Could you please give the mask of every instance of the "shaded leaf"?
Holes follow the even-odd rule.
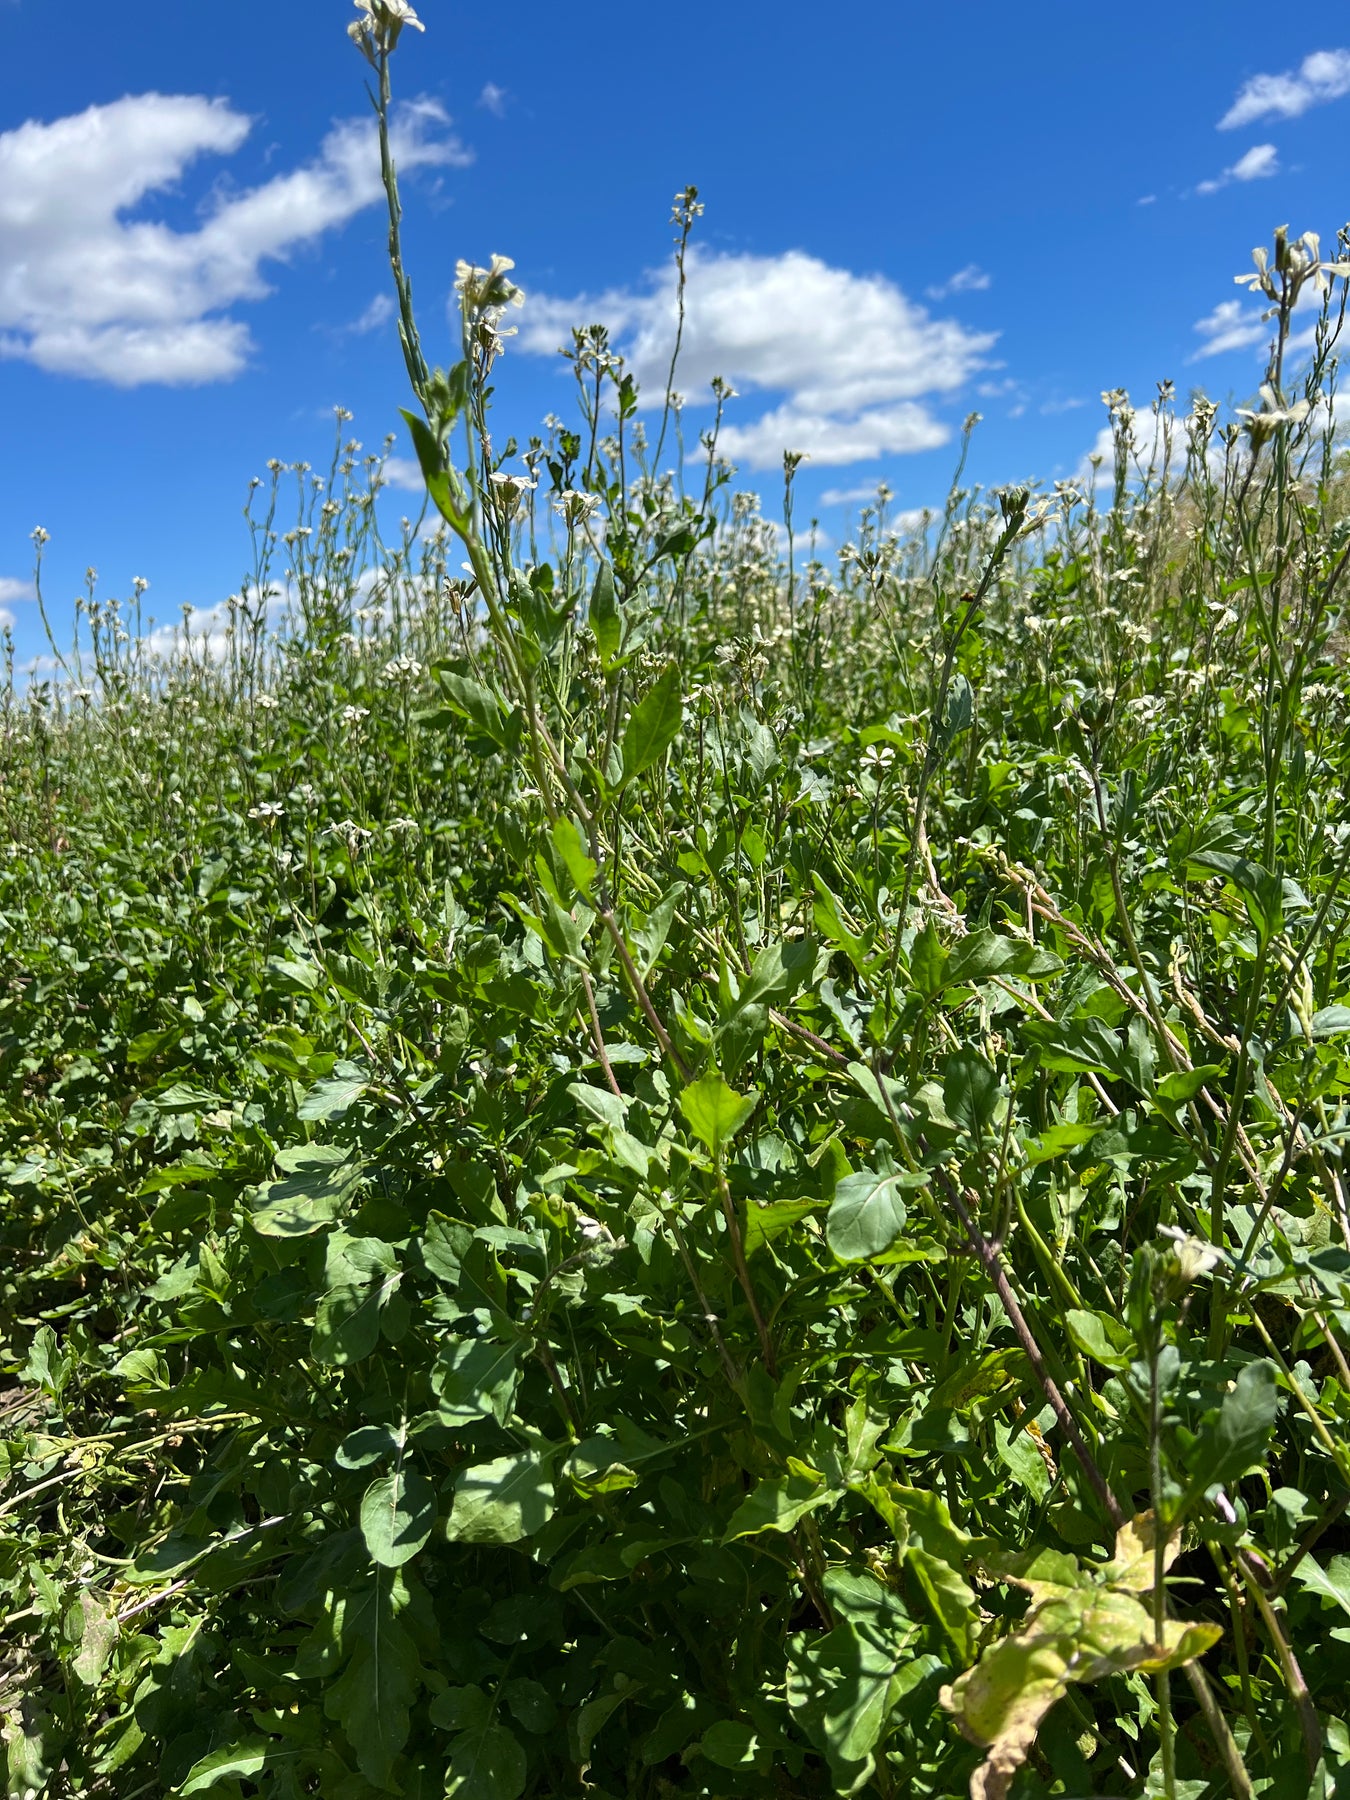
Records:
[[[436,1492],[430,1480],[414,1467],[406,1465],[373,1482],[363,1496],[359,1515],[362,1535],[373,1562],[384,1568],[399,1568],[423,1548],[436,1522]]]
[[[464,1468],[456,1477],[453,1508],[447,1524],[447,1537],[453,1541],[489,1544],[512,1544],[541,1530],[553,1514],[554,1486],[548,1460],[537,1452],[528,1451]]]

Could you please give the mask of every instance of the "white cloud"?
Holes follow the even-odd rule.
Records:
[[[867,504],[876,505],[879,482],[873,481],[845,487],[834,487],[824,490],[819,497],[821,506]]]
[[[123,217],[153,194],[172,188],[202,155],[232,155],[244,144],[252,122],[225,103],[198,96],[149,93],[123,99],[48,123],[33,120],[0,135],[0,355],[25,360],[48,371],[105,380],[127,388],[145,383],[190,384],[230,378],[242,369],[253,346],[247,325],[226,309],[268,295],[262,263],[281,259],[382,197],[372,125],[341,123],[327,135],[315,160],[251,189],[212,196],[195,230],[179,231],[152,219]],[[424,101],[404,108],[396,131],[396,153],[401,166],[464,164],[468,154],[444,129],[449,121],[437,103]]]
[[[11,603],[30,600],[35,596],[31,580],[0,575],[0,604],[7,605]]]
[[[785,450],[804,451],[815,465],[843,466],[889,454],[916,452],[940,446],[950,437],[950,428],[914,401],[865,409],[850,417],[813,413],[789,401],[747,425],[723,425],[718,448],[732,460],[760,470],[778,466]]]
[[[1279,172],[1278,151],[1273,144],[1255,145],[1217,177],[1197,183],[1196,192],[1201,195],[1208,195],[1218,191],[1233,181],[1244,182],[1271,177]]]
[[[1193,327],[1205,341],[1189,360],[1193,362],[1230,351],[1258,348],[1264,355],[1275,335],[1276,325],[1264,308],[1257,308],[1238,299],[1229,299],[1220,303]],[[1306,320],[1301,330],[1292,331],[1286,346],[1287,352],[1298,353],[1311,348],[1315,340],[1317,317],[1320,311],[1320,299],[1313,285],[1304,288],[1296,303],[1293,318]]]
[[[1296,71],[1255,75],[1244,84],[1231,107],[1219,122],[1219,129],[1233,129],[1266,117],[1290,118],[1297,117],[1314,106],[1332,101],[1350,92],[1350,49],[1315,52],[1308,56]]]
[[[508,91],[503,87],[490,81],[485,83],[480,93],[478,105],[500,119],[505,116]]]
[[[0,606],[0,630],[12,629],[16,623],[14,614],[6,606]]]
[[[383,479],[385,484],[393,488],[412,492],[425,493],[426,485],[420,465],[413,459],[396,456],[388,456],[383,463]]]
[[[364,335],[380,330],[393,318],[396,309],[394,300],[386,293],[378,293],[371,301],[361,314],[344,328],[347,333],[353,335]]]
[[[686,320],[677,379],[680,391],[698,396],[718,374],[742,389],[784,396],[782,402],[754,423],[742,424],[735,409],[722,433],[725,451],[757,468],[774,466],[785,448],[807,452],[816,462],[834,466],[891,452],[925,449],[946,440],[950,428],[919,403],[922,396],[954,393],[982,363],[997,334],[972,332],[956,321],[934,319],[886,277],[854,274],[797,250],[775,256],[690,254]],[[601,319],[623,347],[649,405],[660,404],[677,320],[673,273],[653,273],[642,289],[619,289],[569,300],[538,296],[527,304],[518,342],[534,354],[552,352],[576,323]]]
[[[956,272],[944,283],[928,287],[924,293],[933,300],[941,300],[952,294],[987,290],[991,285],[991,275],[972,262]]]
[[[1194,328],[1205,340],[1193,354],[1192,361],[1235,350],[1268,345],[1272,335],[1270,323],[1235,298],[1218,304],[1211,313],[1196,322]]]

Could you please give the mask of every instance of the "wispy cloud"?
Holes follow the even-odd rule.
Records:
[[[1315,106],[1335,100],[1350,92],[1350,49],[1336,49],[1311,53],[1297,69],[1274,74],[1264,73],[1254,76],[1243,85],[1232,105],[1219,122],[1218,129],[1234,129],[1264,118],[1294,118]]]
[[[1272,335],[1270,324],[1236,298],[1219,303],[1207,316],[1195,322],[1194,330],[1201,335],[1203,342],[1189,360],[1194,361],[1231,351],[1269,344]]]
[[[938,302],[953,294],[986,290],[991,286],[992,276],[977,265],[972,263],[957,271],[944,282],[925,289],[926,297]]]
[[[349,335],[366,335],[380,330],[393,319],[396,308],[392,297],[385,293],[376,294],[360,315],[342,329]]]
[[[32,580],[0,575],[0,605],[7,606],[13,603],[31,600],[34,596]]]
[[[714,376],[723,376],[744,392],[778,396],[777,402],[753,422],[743,422],[744,402],[733,409],[720,441],[729,456],[757,469],[775,466],[785,449],[806,451],[818,465],[839,466],[880,455],[925,449],[946,441],[951,428],[922,403],[925,396],[955,393],[982,364],[997,334],[972,332],[955,320],[934,319],[887,278],[836,268],[800,250],[775,256],[691,254],[688,265],[687,316],[676,383],[688,395],[702,395]],[[666,270],[650,275],[643,286],[570,299],[530,296],[517,341],[530,353],[551,353],[579,321],[603,320],[621,343],[650,404],[662,395],[677,318],[673,274]]]
[[[879,483],[874,481],[857,484],[846,487],[832,487],[825,490],[818,496],[821,506],[872,504],[877,503]]]
[[[506,113],[506,105],[508,98],[508,89],[488,80],[484,85],[479,96],[478,105],[497,118],[504,118]]]
[[[148,92],[50,122],[31,121],[0,135],[0,356],[28,361],[45,370],[133,387],[147,383],[186,385],[228,379],[244,368],[253,347],[249,328],[228,309],[270,293],[262,265],[284,258],[382,197],[373,126],[363,121],[335,126],[312,161],[249,190],[212,198],[196,230],[179,231],[147,217],[125,218],[151,196],[175,185],[201,156],[233,156],[245,142],[253,122],[221,100]],[[437,102],[423,101],[404,107],[396,125],[396,154],[402,166],[461,165],[469,159]]]
[[[1264,310],[1238,299],[1230,299],[1220,303],[1207,315],[1195,323],[1194,329],[1204,341],[1188,360],[1193,362],[1227,352],[1256,349],[1264,353],[1271,343],[1275,333],[1274,323]],[[1320,302],[1316,289],[1310,285],[1301,294],[1294,310],[1294,320],[1304,320],[1302,328],[1291,333],[1287,345],[1287,352],[1299,353],[1311,348],[1314,341]]]
[[[1271,177],[1279,173],[1278,151],[1275,145],[1267,143],[1254,146],[1218,176],[1198,183],[1196,189],[1196,194],[1207,195],[1217,192],[1232,182],[1247,182]]]

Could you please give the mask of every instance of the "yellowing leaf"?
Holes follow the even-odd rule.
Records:
[[[1155,1582],[1155,1521],[1153,1512],[1149,1510],[1136,1515],[1118,1531],[1113,1561],[1100,1572],[1111,1585],[1135,1592],[1151,1592]],[[1165,1547],[1163,1565],[1164,1573],[1175,1560],[1180,1550],[1180,1537],[1174,1537]]]
[[[1083,1683],[1128,1670],[1154,1671],[1182,1666],[1205,1652],[1221,1634],[1221,1627],[1167,1621],[1164,1645],[1155,1643],[1151,1613],[1134,1596],[1094,1586],[1061,1590],[1034,1608],[1022,1631],[1002,1639],[986,1650],[978,1663],[940,1693],[941,1704],[956,1715],[966,1736],[987,1748],[986,1760],[971,1777],[971,1800],[1004,1800],[1015,1775],[1026,1759],[1044,1717],[1072,1683]]]

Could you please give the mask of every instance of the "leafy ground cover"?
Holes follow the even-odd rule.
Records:
[[[801,1796],[1296,1795],[1349,1792],[1350,1221],[1345,1188],[1350,719],[1341,630],[1350,529],[1330,399],[1345,280],[1283,233],[1256,275],[1274,310],[1270,383],[1245,419],[1108,396],[1117,450],[1097,492],[953,489],[943,515],[896,534],[881,497],[831,568],[793,521],[790,457],[783,532],[733,489],[713,434],[687,452],[669,394],[656,443],[624,366],[598,328],[576,334],[577,426],[495,451],[487,411],[510,266],[462,270],[463,361],[430,372],[397,266],[426,509],[390,543],[380,533],[381,460],[341,437],[329,472],[275,468],[249,513],[256,558],[223,638],[155,662],[127,609],[90,597],[81,662],[2,697],[0,902],[0,1704],[12,1795]],[[374,6],[359,38],[385,111],[400,8]],[[1323,293],[1309,368],[1284,369],[1294,304]],[[698,215],[692,190],[676,203],[681,246]]]

